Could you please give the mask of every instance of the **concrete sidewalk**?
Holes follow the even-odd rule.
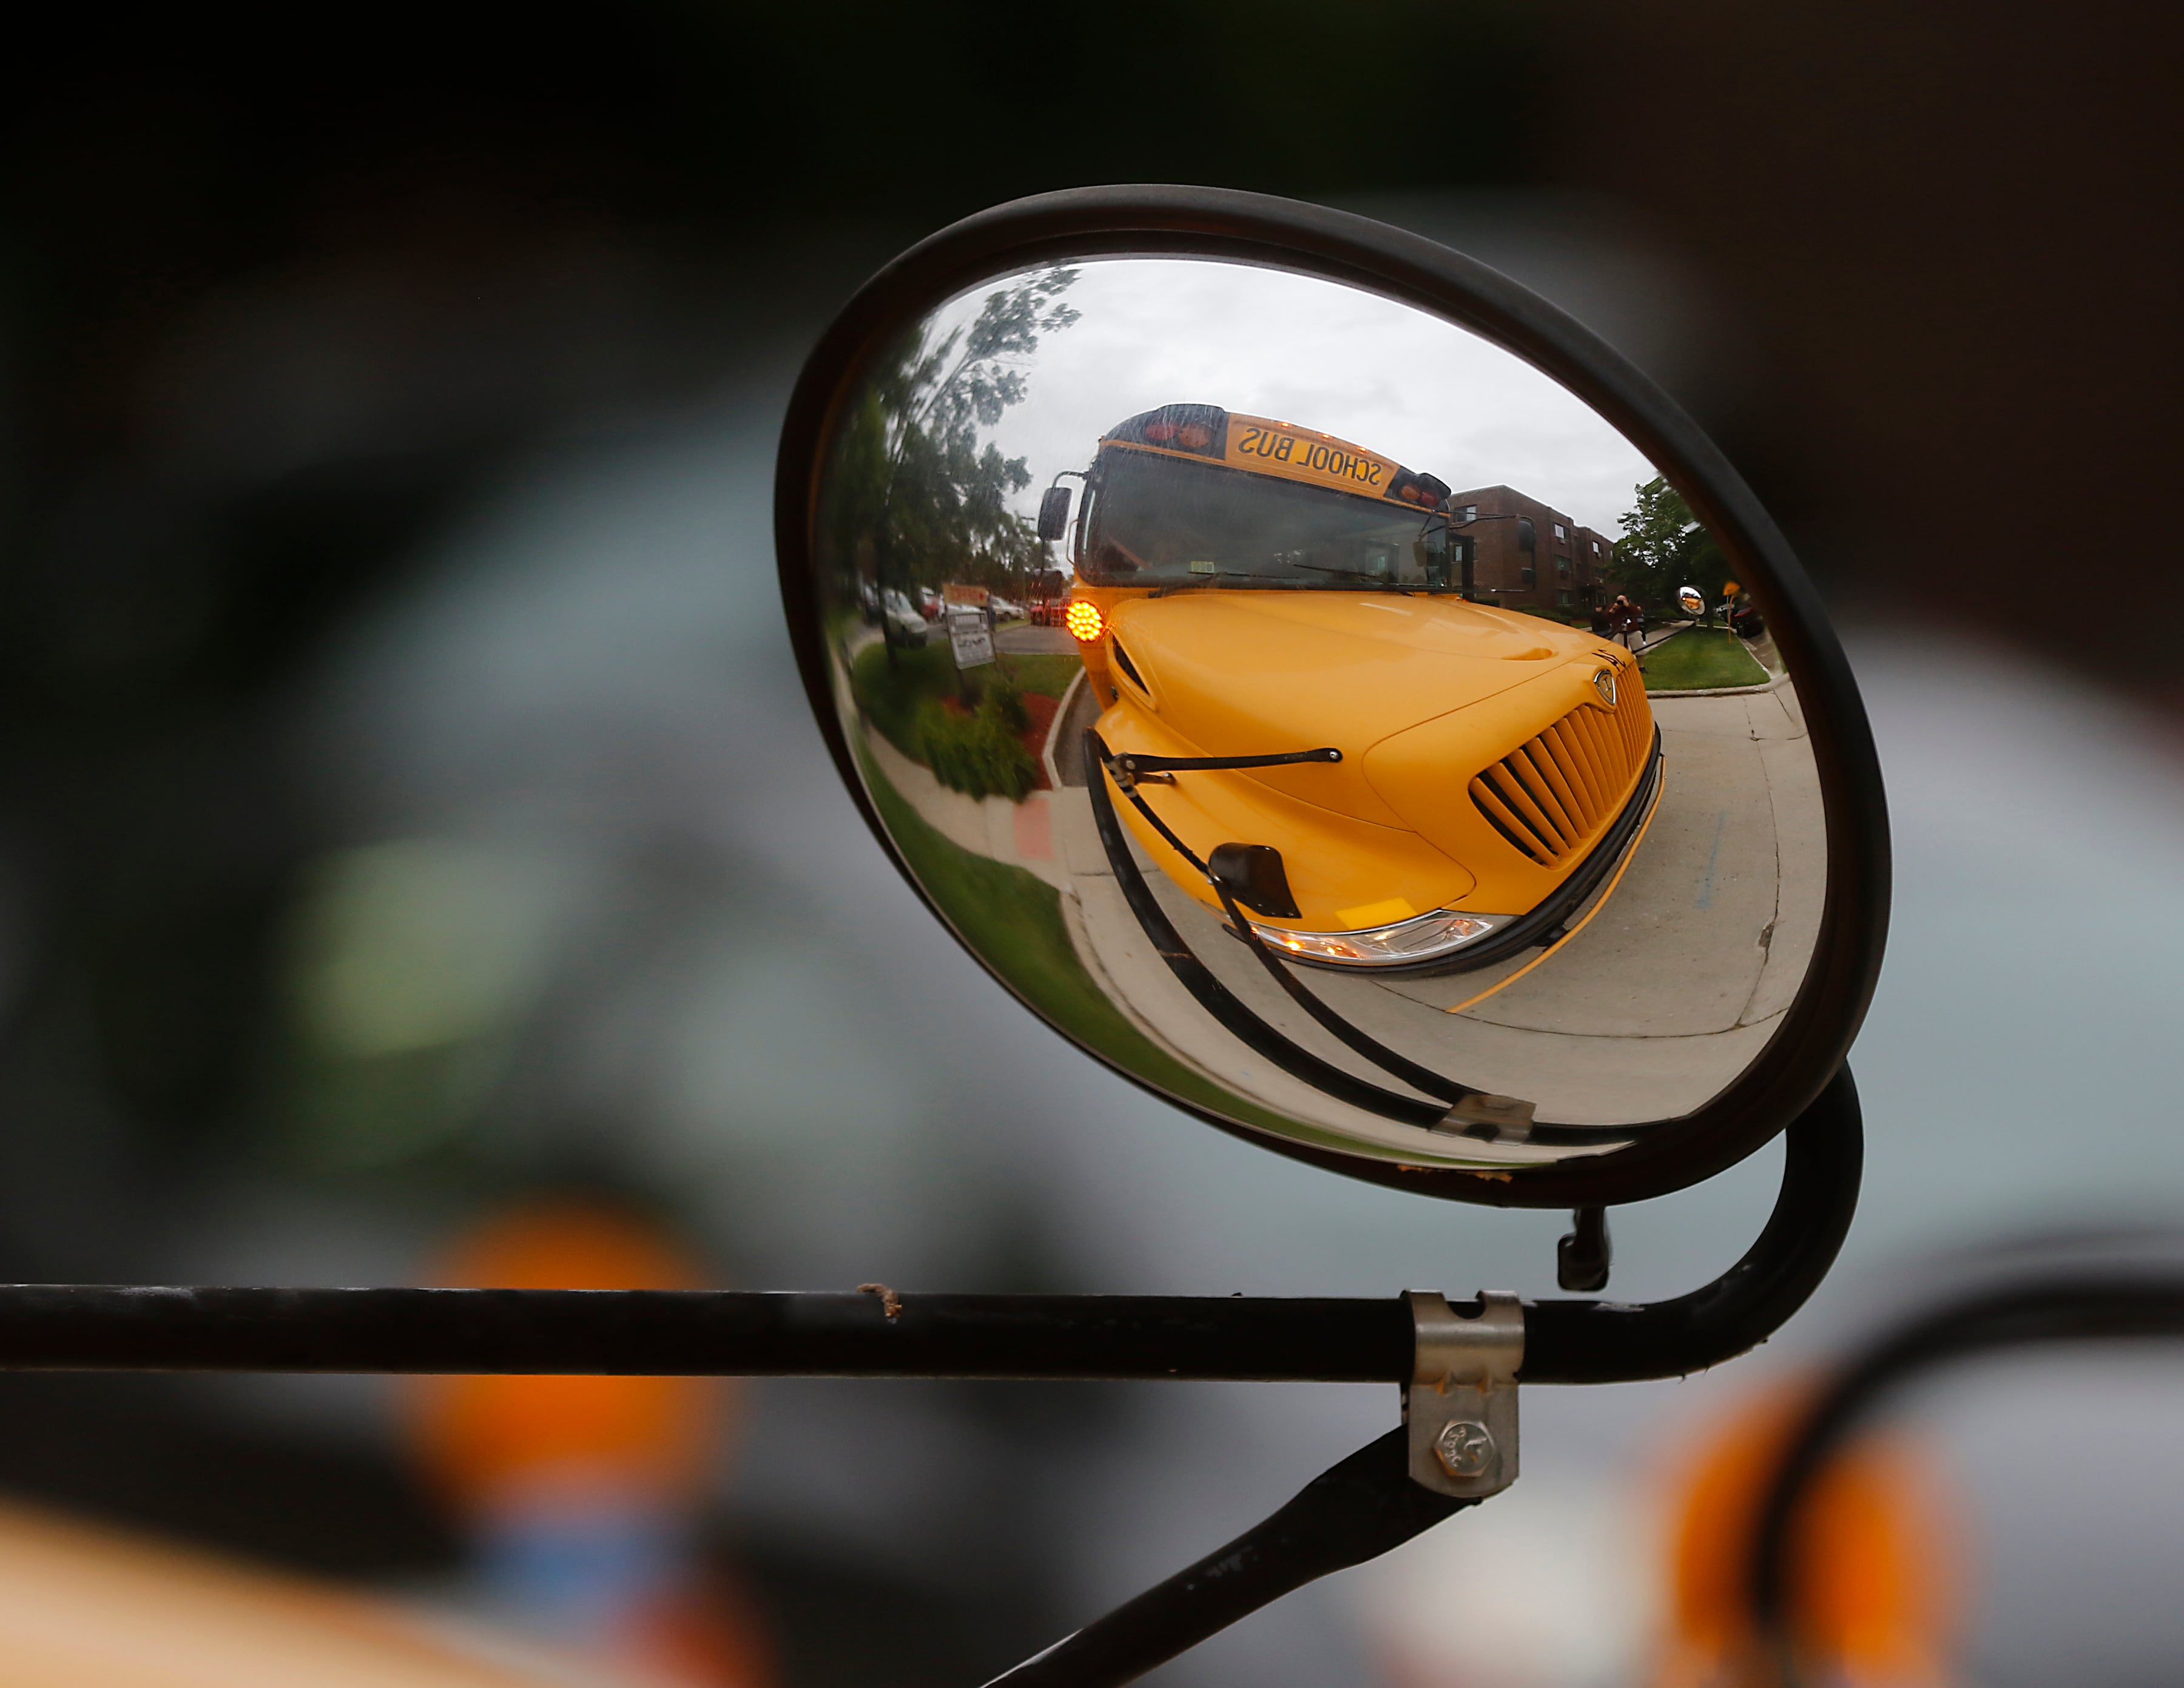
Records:
[[[1810,961],[1825,883],[1818,783],[1793,693],[1784,688],[1747,695],[1663,700],[1665,784],[1657,811],[1613,896],[1594,899],[1595,917],[1540,967],[1538,950],[1480,972],[1387,980],[1323,969],[1299,970],[1308,988],[1378,1039],[1467,1085],[1535,1101],[1541,1118],[1581,1125],[1673,1117],[1703,1103],[1741,1072],[1774,1033]],[[1055,810],[1062,858],[1083,924],[1079,946],[1088,967],[1148,1033],[1220,1082],[1271,1107],[1393,1145],[1416,1145],[1415,1133],[1336,1102],[1267,1064],[1221,1028],[1190,999],[1139,929],[1099,846],[1087,794],[1067,790]],[[1230,992],[1294,1041],[1339,1067],[1399,1093],[1406,1088],[1334,1040],[1295,1005],[1216,915],[1156,868],[1133,841],[1133,855],[1166,913],[1196,955]],[[1496,1148],[1505,1164],[1532,1156]]]

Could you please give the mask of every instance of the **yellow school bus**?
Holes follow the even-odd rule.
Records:
[[[0,1506],[0,1680],[15,1688],[628,1688],[629,1677],[579,1655],[540,1649],[518,1637],[365,1594],[346,1591],[7,1503]]]
[[[1179,888],[1218,910],[1224,884],[1262,939],[1296,960],[1329,967],[1435,972],[1473,969],[1553,939],[1630,851],[1659,788],[1658,738],[1634,659],[1604,638],[1464,599],[1461,564],[1468,537],[1451,525],[1446,483],[1350,443],[1290,424],[1202,404],[1169,404],[1127,419],[1100,439],[1069,545],[1076,575],[1067,613],[1101,710],[1094,748],[1122,819],[1140,846]]]

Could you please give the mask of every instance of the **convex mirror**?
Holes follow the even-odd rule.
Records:
[[[907,877],[973,955],[1049,1024],[1111,1066],[1209,1122],[1343,1170],[1474,1200],[1527,1205],[1634,1199],[1701,1178],[1753,1148],[1806,1105],[1841,1061],[1878,966],[1886,838],[1870,738],[1841,654],[1785,543],[1724,460],[1659,392],[1585,330],[1506,279],[1431,242],[1338,213],[1206,189],[1126,189],[1058,195],[1001,208],[935,237],[878,276],[840,316],[804,372],[779,464],[778,538],[784,593],[813,706],[851,793]],[[1724,627],[1702,613],[1733,580],[1764,613]]]

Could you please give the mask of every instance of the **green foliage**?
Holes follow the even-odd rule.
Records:
[[[1661,476],[1635,488],[1636,506],[1620,518],[1624,537],[1615,543],[1613,559],[1604,571],[1619,589],[1650,610],[1666,611],[1674,605],[1676,592],[1685,584],[1696,585],[1712,602],[1726,578],[1726,564],[1714,540],[1691,512],[1681,495]]]
[[[1081,1042],[1123,1067],[1226,1117],[1291,1133],[1290,1123],[1232,1096],[1149,1041],[1101,992],[1077,956],[1055,889],[1027,871],[967,851],[932,828],[866,759],[864,773],[883,821],[913,876],[972,950],[1034,1009]]]
[[[896,648],[890,662],[889,650],[876,643],[858,653],[851,673],[852,695],[867,722],[905,755],[922,759],[924,717],[928,708],[937,706],[936,699],[956,694],[958,684],[951,649],[944,639],[937,639],[922,648]]]
[[[1769,677],[1735,635],[1723,629],[1690,628],[1645,653],[1641,665],[1648,692],[1725,688],[1763,684]]]
[[[1017,801],[1036,783],[1037,766],[1017,736],[1031,725],[1022,688],[1012,674],[997,665],[958,675],[949,645],[937,642],[920,649],[886,649],[876,643],[860,652],[850,673],[853,695],[866,721],[904,754],[928,765],[943,784],[975,797],[999,794]],[[948,707],[947,701],[967,690],[975,709],[968,715]]]
[[[1005,457],[981,435],[1028,393],[1028,365],[1043,337],[1073,325],[1079,314],[1058,298],[1077,279],[1077,271],[1057,268],[989,293],[974,320],[941,334],[922,323],[885,354],[838,440],[823,497],[827,554],[822,559],[846,598],[859,577],[896,589],[954,582],[980,583],[1020,596],[1022,577],[1044,566],[1046,554],[1031,521],[1007,509],[1008,499],[1030,484],[1026,459]]]
[[[1031,789],[1036,780],[1035,765],[1006,721],[1002,702],[1005,694],[1021,719],[1023,710],[1020,692],[996,686],[989,689],[973,714],[961,715],[936,704],[928,706],[922,716],[922,756],[942,784],[976,798],[999,794],[1017,802]]]
[[[997,666],[983,671],[980,687],[979,708],[981,714],[989,711],[1011,734],[1022,734],[1032,725],[1022,688],[1007,670]]]
[[[1072,654],[1005,655],[1000,660],[1013,683],[1026,692],[1038,694],[1059,701],[1084,666],[1080,658]]]

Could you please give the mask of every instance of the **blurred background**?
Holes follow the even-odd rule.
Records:
[[[1474,0],[1049,10],[980,3],[789,9],[664,0],[568,14],[397,1],[362,14],[109,8],[25,25],[0,65],[0,1277],[32,1281],[624,1284],[1388,1295],[1411,1284],[1549,1292],[1561,1217],[1443,1209],[1249,1153],[1066,1050],[973,970],[879,860],[808,725],[772,584],[773,434],[800,358],[835,304],[892,252],[950,219],[1014,194],[1106,180],[1215,182],[1350,206],[1457,245],[1557,299],[1655,375],[1716,435],[1786,527],[1845,626],[1887,764],[1899,863],[1890,965],[1854,1059],[1869,1127],[1868,1192],[1841,1269],[1763,1355],[1685,1384],[1529,1394],[1524,1485],[1384,1564],[1300,1594],[1162,1673],[1162,1684],[1599,1685],[1677,1680],[1669,1532],[1715,1429],[1930,1283],[1936,1259],[2029,1233],[2184,1224],[2176,1007],[2184,998],[2184,614],[2162,561],[2184,380],[2174,13],[2142,7],[1666,0],[1641,10]],[[783,1384],[502,1391],[374,1379],[0,1377],[0,1491],[691,1684],[975,1682],[1222,1541],[1394,1418],[1385,1389]],[[2033,1368],[1923,1393],[1903,1422],[1925,1527],[1954,1531],[1948,1668],[1986,1682],[2162,1680],[2184,1656],[2162,1491],[2184,1371],[2153,1353],[2094,1362],[2106,1459],[2027,1512],[2025,1437],[2056,1405]],[[1774,1150],[1699,1190],[1616,1213],[1616,1295],[1674,1294],[1719,1271],[1758,1228],[1780,1163]]]

